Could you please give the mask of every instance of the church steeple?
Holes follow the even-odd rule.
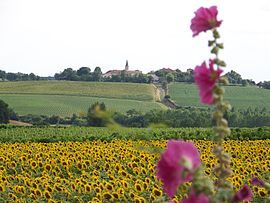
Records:
[[[129,69],[128,60],[126,60],[125,71],[128,71]]]

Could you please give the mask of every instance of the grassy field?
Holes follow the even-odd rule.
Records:
[[[86,112],[90,105],[97,101],[104,102],[109,109],[120,112],[125,112],[131,109],[135,109],[139,111],[144,112],[154,109],[166,109],[166,107],[160,103],[155,102],[155,87],[147,84],[123,83],[109,83],[83,82],[61,81],[22,81],[18,82],[0,82],[0,98],[9,104],[9,106],[21,115],[29,114],[40,115],[52,115],[69,116],[75,113]]]
[[[270,108],[270,91],[268,90],[250,86],[249,87],[235,86],[226,86],[225,99],[229,101],[232,105],[232,106],[237,108],[242,109],[250,107],[252,108],[261,107]],[[199,98],[197,88],[194,84],[179,83],[169,84],[169,94],[174,101],[179,105],[184,106],[202,106],[199,101]]]
[[[62,81],[20,81],[16,82],[0,82],[0,94],[4,93],[7,94],[14,93],[12,94],[20,93],[28,94],[57,95],[62,95],[85,96],[105,98],[130,99],[132,100],[147,101],[155,101],[155,91],[154,86],[146,84],[126,83],[110,83],[96,82]]]
[[[86,112],[90,105],[97,101],[104,102],[108,109],[120,112],[125,112],[131,109],[135,109],[142,112],[146,112],[152,109],[161,109],[166,107],[161,104],[156,102],[121,99],[115,99],[92,97],[78,96],[56,95],[38,95],[16,94],[15,95],[9,94],[0,94],[0,98],[9,104],[15,111],[21,115],[31,114],[38,115],[52,115],[69,116],[75,113]]]

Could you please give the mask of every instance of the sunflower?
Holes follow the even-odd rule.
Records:
[[[5,188],[3,184],[2,186],[0,183],[0,192],[5,192]]]
[[[109,194],[111,193],[106,192],[103,194],[103,198],[109,201],[112,201],[114,197],[112,196],[114,195]]]

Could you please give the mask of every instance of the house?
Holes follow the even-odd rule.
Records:
[[[159,70],[160,72],[171,73],[175,73],[176,71],[169,68],[163,68]]]
[[[154,83],[158,83],[160,78],[155,74],[154,73],[150,73],[147,75],[152,77],[152,82]]]
[[[113,76],[121,76],[122,72],[123,73],[127,76],[134,77],[132,76],[136,76],[142,74],[142,71],[138,70],[129,70],[128,60],[126,60],[125,70],[124,68],[124,70],[120,70],[114,69],[116,70],[110,70],[103,74],[102,76],[105,78],[111,78]]]
[[[118,76],[119,75],[120,77],[121,73],[121,70],[110,70],[108,71],[102,75],[102,77],[107,78],[111,78],[113,76]]]

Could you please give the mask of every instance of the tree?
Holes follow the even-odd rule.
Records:
[[[154,82],[154,77],[151,75],[146,76],[148,77],[148,82],[149,84]]]
[[[55,79],[58,80],[69,80],[74,81],[78,80],[77,72],[71,68],[68,68],[66,69],[62,72],[59,74],[55,74]]]
[[[102,76],[102,72],[100,67],[96,67],[93,73],[93,80],[96,81],[100,81]]]
[[[8,104],[6,103],[2,100],[0,100],[0,123],[5,123],[6,125],[9,121],[10,117],[10,109],[8,108]]]
[[[232,71],[229,72],[224,75],[228,78],[229,82],[229,83],[234,84],[242,84],[242,79],[241,75],[236,72],[232,70]]]
[[[172,73],[168,73],[166,76],[166,79],[168,83],[170,83],[174,81],[174,75]]]
[[[163,81],[162,84],[162,88],[164,91],[166,96],[167,94],[168,96],[168,85],[167,81]]]
[[[87,67],[81,67],[81,68],[77,70],[77,74],[78,76],[89,75],[91,73],[91,69]]]
[[[0,71],[0,79],[5,80],[6,78],[6,72],[1,70]]]
[[[87,122],[88,126],[103,127],[106,125],[106,114],[105,116],[106,107],[104,103],[103,102],[101,103],[97,102],[93,104],[92,104],[90,108],[88,109],[87,118]]]

